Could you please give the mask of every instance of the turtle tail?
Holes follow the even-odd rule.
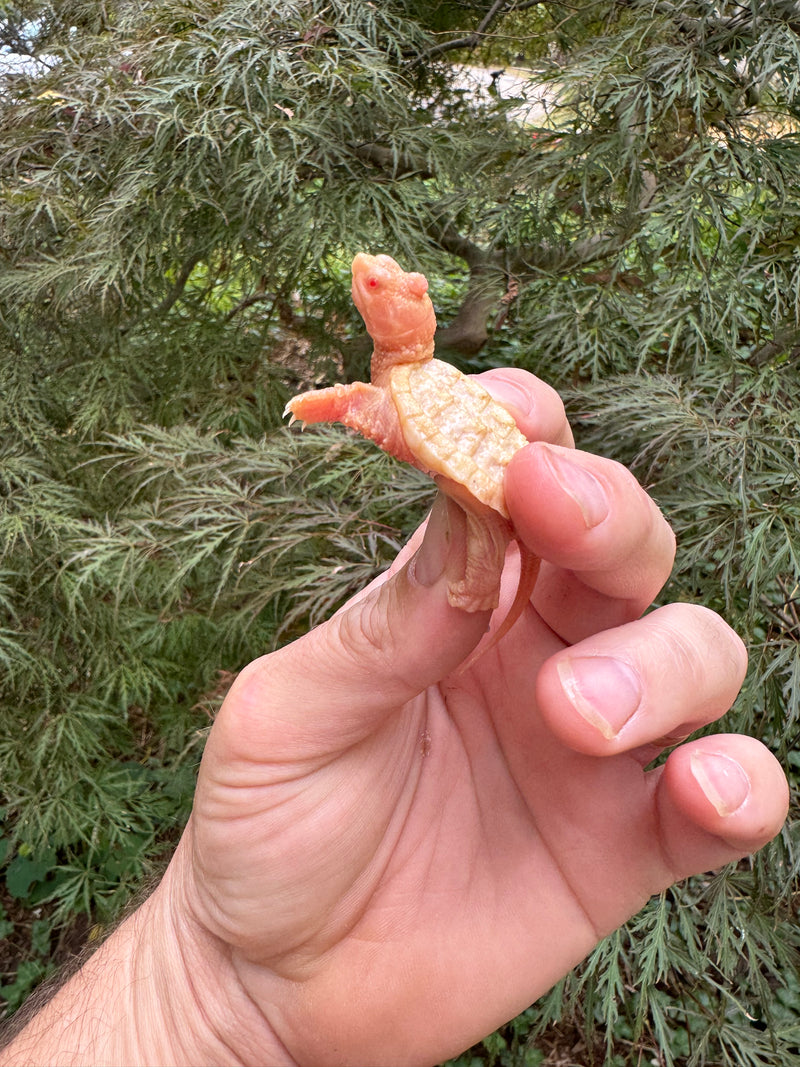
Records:
[[[486,641],[480,643],[460,666],[457,673],[461,674],[476,663],[480,658],[497,645],[502,638],[509,632],[529,603],[539,574],[541,559],[521,543],[517,541],[520,557],[520,575],[514,599],[507,613],[495,631],[491,631]]]

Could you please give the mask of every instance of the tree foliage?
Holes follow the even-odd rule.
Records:
[[[0,664],[0,764],[5,820],[0,843],[7,878],[0,927],[33,937],[40,957],[81,909],[101,923],[163,852],[184,821],[206,726],[231,674],[250,657],[316,622],[385,565],[430,498],[420,480],[337,430],[291,437],[279,426],[284,400],[297,386],[363,375],[367,349],[347,294],[347,265],[355,250],[385,251],[429,275],[441,325],[436,344],[467,369],[514,362],[545,377],[567,394],[581,445],[626,461],[658,499],[679,534],[679,560],[666,597],[697,600],[724,612],[750,644],[752,670],[728,726],[764,737],[797,781],[800,710],[800,382],[800,11],[793,2],[623,1],[596,4],[235,0],[1,0],[0,60],[19,62],[0,78]],[[800,991],[797,984],[798,825],[793,816],[782,838],[750,864],[685,884],[656,900],[548,998],[474,1054],[489,1062],[536,1062],[525,1041],[579,1026],[587,1062],[740,1065],[800,1062]],[[42,971],[41,963],[4,986],[13,1006]],[[464,90],[464,71],[472,63],[491,73],[485,90]],[[45,906],[49,927],[33,927],[23,916]],[[516,90],[493,75],[515,64]]]

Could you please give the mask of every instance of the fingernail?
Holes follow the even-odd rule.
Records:
[[[611,657],[563,657],[557,664],[557,670],[565,693],[576,711],[608,740],[613,740],[638,709],[642,698],[641,684],[637,674],[626,664]]]
[[[530,393],[520,386],[518,382],[503,377],[496,373],[493,373],[490,381],[485,382],[486,387],[497,400],[507,407],[513,408],[523,418],[530,415],[532,408],[532,401]]]
[[[441,577],[445,570],[451,539],[447,499],[440,494],[432,506],[422,543],[414,558],[412,567],[414,580],[423,587],[431,587]]]
[[[724,754],[696,751],[691,754],[690,767],[693,775],[706,797],[721,816],[729,816],[740,808],[750,793],[751,785],[749,778],[739,763]]]
[[[580,509],[587,528],[592,528],[600,524],[609,514],[609,504],[604,487],[594,475],[574,461],[547,445],[541,443],[540,448],[553,476],[565,493],[573,499]]]

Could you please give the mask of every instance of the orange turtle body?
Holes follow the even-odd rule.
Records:
[[[507,511],[503,485],[505,470],[513,454],[527,443],[510,414],[483,387],[451,365],[433,358],[433,339],[436,323],[424,275],[404,272],[389,256],[358,254],[353,261],[353,297],[374,343],[370,383],[352,383],[301,394],[290,401],[286,412],[305,423],[337,421],[350,426],[388,452],[428,473],[442,490],[464,510],[466,539],[464,556],[448,574],[448,599],[452,605],[470,611],[496,608],[508,542],[517,540]],[[513,605],[493,637],[494,642],[508,630],[529,600],[538,570],[539,560],[520,544],[520,581]]]

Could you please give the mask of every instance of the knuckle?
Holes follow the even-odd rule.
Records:
[[[649,616],[655,621],[664,652],[675,669],[702,690],[712,689],[719,700],[733,700],[744,678],[747,667],[747,652],[743,641],[722,617],[711,609],[699,604],[671,604],[658,609]]]
[[[387,628],[385,624],[385,613],[380,609],[377,597],[368,597],[355,604],[339,617],[338,636],[342,653],[346,658],[362,663],[365,653],[387,659],[391,657],[391,649],[387,647]]]

